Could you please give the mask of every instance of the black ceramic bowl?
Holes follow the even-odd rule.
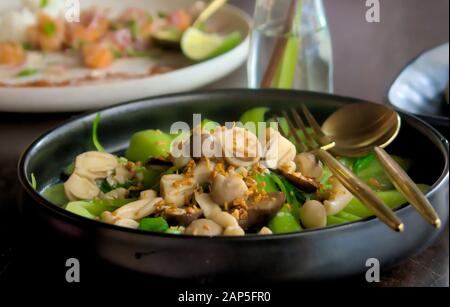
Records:
[[[429,246],[441,232],[428,225],[409,204],[396,211],[406,225],[406,232],[397,234],[375,218],[326,229],[268,236],[225,237],[207,238],[148,233],[116,227],[80,217],[49,203],[33,190],[30,184],[30,174],[35,173],[39,183],[38,190],[52,183],[77,154],[92,149],[90,137],[91,127],[95,114],[91,113],[70,121],[39,138],[24,154],[19,164],[19,176],[24,191],[23,206],[26,213],[51,229],[54,234],[63,236],[66,242],[80,242],[93,254],[121,267],[153,275],[178,278],[236,276],[275,280],[318,280],[348,276],[366,271],[366,259],[377,258],[384,269]],[[223,90],[221,91],[193,93],[159,97],[125,104],[101,110],[102,119],[99,135],[101,141],[108,151],[116,152],[124,149],[132,134],[137,131],[150,128],[168,129],[174,121],[192,122],[192,113],[200,113],[205,117],[218,121],[235,121],[243,111],[256,106],[267,106],[275,111],[305,103],[320,120],[344,104],[360,102],[355,99],[329,95],[294,91],[260,90]],[[397,140],[388,148],[389,152],[412,158],[415,162],[410,174],[416,181],[433,185],[427,195],[446,225],[448,220],[448,143],[439,133],[417,118],[402,113],[403,127]]]
[[[448,133],[449,125],[449,105],[445,97],[444,93],[449,81],[449,44],[446,43],[424,52],[412,60],[409,64],[404,67],[390,87],[387,94],[387,99],[388,103],[400,110],[411,113],[415,115],[434,126],[443,133]]]

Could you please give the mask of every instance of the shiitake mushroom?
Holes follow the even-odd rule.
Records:
[[[258,200],[254,197],[250,197],[247,201],[247,214],[245,218],[241,218],[238,220],[239,224],[243,229],[247,229],[252,227],[256,225],[260,225],[265,224],[281,209],[285,202],[286,198],[283,192],[271,192],[264,196]]]

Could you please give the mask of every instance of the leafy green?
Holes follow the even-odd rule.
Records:
[[[170,15],[166,12],[164,11],[158,11],[157,14],[158,17],[161,18],[166,18]]]
[[[123,206],[137,200],[133,198],[127,199],[112,200],[102,199],[98,199],[90,201],[85,201],[71,202],[67,204],[65,209],[74,213],[90,218],[94,218],[100,216],[103,212],[107,211],[111,212]]]
[[[167,222],[164,218],[160,217],[155,217],[157,218],[145,218],[140,221],[138,229],[146,231],[159,232],[166,232],[169,228],[169,226]]]
[[[395,190],[389,191],[382,191],[375,193],[386,205],[392,209],[395,209],[407,203],[406,198],[399,192]],[[362,218],[365,218],[373,216],[373,212],[369,209],[364,206],[358,199],[354,198],[347,206],[344,211],[346,212]],[[429,186],[420,184],[418,185],[422,192],[428,191]]]
[[[35,177],[34,173],[31,173],[31,185],[34,190],[38,189],[37,188],[37,181]]]
[[[135,20],[131,20],[129,23],[128,27],[131,33],[133,40],[137,40],[139,35],[139,26],[137,21]]]
[[[146,162],[149,158],[156,157],[167,157],[170,152],[170,147],[174,137],[173,135],[167,134],[159,130],[144,130],[146,131],[141,131],[134,134],[131,139],[130,144],[126,152],[125,157],[131,161],[138,162],[136,161]]]
[[[49,187],[42,193],[43,197],[53,204],[60,206],[62,206],[68,203],[69,201],[65,193],[64,186],[63,182]]]
[[[100,152],[104,152],[105,151],[103,146],[100,143],[98,139],[98,127],[100,123],[101,120],[101,116],[98,112],[92,126],[92,140],[94,147],[95,145],[96,150]]]
[[[277,185],[269,174],[259,174],[255,176],[254,177],[254,178],[258,185],[258,190],[268,192],[266,193],[276,192],[280,191],[280,190]]]
[[[383,168],[376,157],[375,153],[371,153],[366,156],[360,158],[355,161],[353,166],[353,170],[355,174],[370,186],[377,190],[390,190],[394,188],[394,187],[387,175],[385,173]],[[401,167],[407,171],[410,166],[410,162],[401,158],[397,156],[391,156]]]
[[[48,3],[49,5],[49,0],[40,0],[40,8],[44,8],[47,7]]]
[[[291,213],[287,209],[283,210],[282,208],[269,223],[268,226],[274,233],[285,233],[298,231],[302,230],[298,219]]]
[[[256,107],[258,108],[253,108],[249,110],[242,114],[239,121],[244,125],[252,124],[255,126],[249,125],[247,128],[251,131],[257,135],[258,135],[258,127],[259,123],[264,123],[265,121],[265,114],[271,109],[264,107]]]
[[[73,172],[75,167],[75,163],[73,161],[72,163],[65,167],[63,171],[63,174],[67,176],[70,176]]]
[[[332,216],[328,216],[327,219],[327,226],[331,226],[343,224],[348,223],[349,221],[345,219],[339,218],[341,217]]]

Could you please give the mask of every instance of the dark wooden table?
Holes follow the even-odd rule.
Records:
[[[449,0],[381,0],[381,22],[377,24],[365,22],[365,0],[346,0],[342,1],[324,0],[326,7],[333,39],[335,71],[335,93],[382,102],[389,85],[401,68],[420,52],[449,40]],[[16,164],[21,153],[37,136],[66,119],[70,118],[72,114],[12,114],[0,113],[0,215],[3,219],[0,228],[0,275],[9,269],[8,263],[15,256],[11,250],[15,244],[5,235],[7,227],[13,227],[14,220],[3,221],[14,209],[18,188],[16,181]],[[398,266],[382,274],[380,286],[449,286],[449,234],[447,229],[442,237],[432,246],[420,254],[407,260]],[[246,87],[245,66],[208,88]],[[253,0],[234,0],[233,3],[251,13],[254,4]]]

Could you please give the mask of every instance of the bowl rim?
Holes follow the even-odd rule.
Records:
[[[390,96],[394,85],[398,80],[405,70],[415,63],[423,56],[437,49],[444,47],[445,45],[449,45],[448,41],[423,50],[405,64],[404,64],[400,70],[392,79],[388,84],[388,90],[384,95],[383,100],[390,106],[394,108],[398,111],[412,115],[421,119],[427,123],[444,127],[449,127],[449,116],[440,115],[422,114],[411,112],[401,108],[391,101]]]
[[[129,101],[80,114],[64,121],[43,134],[30,144],[20,157],[17,170],[18,178],[22,189],[34,200],[35,204],[64,220],[79,223],[78,225],[83,225],[108,229],[112,231],[117,231],[136,235],[162,238],[206,240],[225,241],[231,240],[235,241],[287,239],[306,236],[314,234],[347,230],[351,228],[356,228],[363,227],[371,223],[381,223],[378,218],[373,216],[353,222],[316,229],[306,229],[301,231],[285,233],[274,234],[262,236],[257,234],[247,234],[244,236],[221,236],[215,237],[184,235],[180,236],[166,233],[150,232],[122,227],[83,217],[68,211],[48,201],[32,187],[29,177],[25,172],[27,164],[32,157],[30,155],[36,146],[56,131],[67,125],[74,123],[90,116],[94,116],[98,113],[130,105],[137,105],[140,103],[180,97],[211,95],[222,95],[231,91],[237,93],[251,95],[251,93],[279,94],[296,92],[300,94],[310,94],[320,96],[326,95],[354,102],[363,102],[364,100],[345,96],[307,91],[300,91],[273,89],[243,89],[226,89],[193,91],[170,94]],[[449,181],[449,143],[445,137],[429,124],[415,115],[399,110],[401,117],[405,117],[428,130],[439,144],[440,150],[443,154],[444,158],[444,168],[441,174],[426,193],[426,197],[432,196]],[[414,210],[412,206],[408,203],[393,211],[397,213],[401,213],[407,210]],[[157,107],[162,104],[154,104],[150,106]]]

